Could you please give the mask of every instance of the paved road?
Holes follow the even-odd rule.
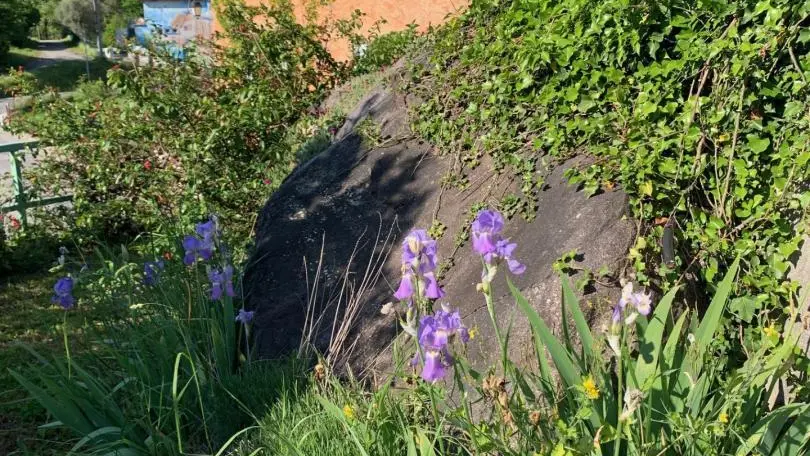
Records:
[[[29,71],[58,63],[63,61],[84,60],[84,56],[67,50],[69,45],[62,41],[50,41],[44,40],[38,42],[37,48],[38,52],[37,57],[29,61],[24,65],[24,69]]]
[[[10,164],[9,155],[5,153],[0,153],[0,199],[8,193],[10,179],[8,174],[10,171]],[[31,137],[27,135],[21,136],[16,136],[4,130],[2,124],[0,124],[0,144],[8,143],[26,139],[31,139]],[[13,99],[9,98],[0,99],[0,120],[8,108],[13,103]]]
[[[40,41],[38,45],[38,53],[36,58],[31,60],[24,65],[25,70],[32,70],[70,60],[83,60],[83,56],[67,50],[68,47],[66,43],[59,41]],[[8,143],[26,139],[33,139],[30,135],[17,136],[13,135],[4,129],[2,120],[15,100],[11,98],[0,99],[0,144]],[[0,154],[0,200],[7,196],[10,189],[10,162],[8,154]]]
[[[24,65],[25,70],[29,71],[56,64],[60,62],[72,60],[84,60],[83,56],[67,50],[69,46],[64,41],[52,41],[44,40],[38,42],[38,52],[36,58],[29,61]],[[0,122],[0,144],[11,142],[21,139],[12,135],[3,129],[2,122]],[[13,99],[10,98],[0,99],[0,121],[8,109],[13,103]],[[4,169],[0,163],[0,175]]]

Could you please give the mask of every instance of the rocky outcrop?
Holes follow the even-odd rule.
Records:
[[[427,228],[437,219],[447,227],[439,241],[439,255],[452,263],[442,280],[450,306],[459,307],[467,324],[480,330],[469,346],[470,357],[483,363],[497,359],[497,346],[482,296],[474,289],[481,276],[481,262],[472,254],[470,244],[456,245],[454,237],[470,220],[470,207],[476,202],[494,205],[517,185],[512,176],[495,174],[484,163],[468,175],[470,185],[463,190],[442,187],[443,178],[453,163],[453,157],[436,154],[432,147],[409,134],[406,97],[391,90],[378,89],[363,100],[336,137],[334,145],[292,173],[262,210],[257,224],[256,247],[245,277],[248,305],[257,311],[255,343],[261,356],[275,357],[298,347],[303,335],[313,332],[312,343],[323,351],[339,331],[332,318],[345,319],[349,301],[357,304],[350,328],[344,328],[342,359],[350,362],[355,373],[368,368],[384,368],[387,364],[386,349],[398,330],[395,316],[379,311],[390,300],[399,280],[399,243],[411,228]],[[509,222],[505,233],[519,246],[515,256],[528,266],[524,275],[512,279],[552,328],[560,327],[560,283],[551,265],[566,252],[578,250],[581,266],[595,271],[605,266],[615,272],[621,269],[636,228],[626,219],[627,198],[619,189],[589,198],[563,180],[563,170],[573,162],[556,167],[546,178],[547,185],[539,197],[536,219],[527,223],[517,217]],[[530,330],[501,278],[495,282],[497,315],[502,326],[511,328],[511,356],[517,362],[533,360]],[[619,291],[615,287],[597,285],[584,296],[595,325],[606,314]],[[373,148],[367,145],[353,127],[367,116],[380,126],[382,141]],[[320,330],[309,331],[320,322]]]

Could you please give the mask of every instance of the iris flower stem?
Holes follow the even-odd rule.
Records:
[[[483,292],[488,312],[492,321],[496,337],[498,341],[501,357],[501,361],[504,373],[507,371],[507,354],[506,352],[505,341],[501,335],[494,309],[494,302],[490,283],[486,283],[484,287]]]
[[[63,323],[62,327],[63,337],[63,341],[66,353],[66,356],[68,364],[68,379],[70,379],[72,375],[72,368],[71,364],[72,364],[69,346],[68,342],[67,323],[67,311],[64,311],[63,316]]]
[[[249,336],[249,331],[248,324],[244,323],[246,324],[243,324],[245,336],[245,344],[246,348],[247,364],[250,365],[251,363],[251,356]]]
[[[434,385],[431,385],[430,390],[430,395],[432,407],[431,406],[434,417],[434,420],[436,424],[437,435],[441,435],[439,428],[441,425],[439,418],[438,409],[438,402],[435,396],[435,389]],[[445,454],[443,439],[437,438],[439,445],[440,450],[440,454]]]
[[[430,301],[424,297],[424,284],[420,281],[419,274],[414,274],[415,295],[415,307],[417,311],[417,322],[422,313],[425,314],[430,313],[431,310],[430,305]]]
[[[623,366],[624,340],[624,330],[622,333],[620,340],[619,352],[617,355],[617,369],[618,385],[616,402],[617,400],[617,410],[616,439],[614,447],[614,456],[619,456],[621,444],[622,423],[621,414],[622,416],[623,402],[624,375]]]

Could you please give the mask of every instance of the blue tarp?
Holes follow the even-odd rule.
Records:
[[[146,47],[153,45],[165,50],[174,58],[179,60],[183,60],[185,55],[184,48],[173,42],[165,40],[165,37],[169,36],[159,25],[151,24],[137,25],[133,26],[133,30],[136,43],[141,46]]]

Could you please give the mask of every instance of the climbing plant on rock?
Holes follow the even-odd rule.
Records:
[[[566,172],[570,182],[581,186],[589,196],[619,186],[630,195],[633,215],[646,222],[631,255],[639,281],[667,286],[692,273],[709,283],[740,254],[743,266],[736,292],[761,308],[767,299],[775,307],[797,289],[787,278],[789,259],[799,248],[810,198],[806,183],[810,175],[809,95],[810,61],[810,3],[781,0],[644,2],[573,0],[517,0],[509,2],[473,1],[470,11],[435,35],[433,58],[416,75],[424,102],[414,116],[414,128],[446,153],[456,154],[467,168],[477,166],[486,154],[498,172],[509,170],[523,177],[522,197],[530,206],[541,187],[546,165],[584,152],[589,158]],[[677,260],[670,267],[660,263],[663,224],[670,223],[676,236]]]

